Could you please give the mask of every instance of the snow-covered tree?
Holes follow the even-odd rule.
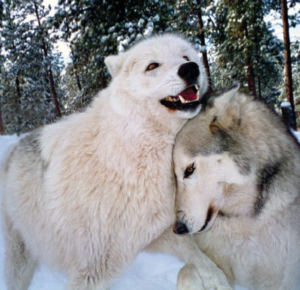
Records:
[[[3,28],[1,32],[1,42],[3,46],[1,54],[5,56],[5,61],[1,71],[0,88],[2,107],[2,115],[5,126],[5,133],[19,132],[24,132],[46,123],[52,122],[58,116],[57,103],[55,106],[54,91],[56,94],[55,85],[56,80],[60,73],[58,56],[53,53],[53,40],[48,32],[46,17],[49,13],[49,9],[44,7],[41,0],[32,1],[8,0],[4,0],[4,15],[2,24]]]
[[[250,92],[258,98],[273,99],[274,93],[278,94],[275,88],[280,80],[280,69],[279,62],[282,62],[281,54],[283,47],[282,42],[275,37],[270,24],[265,22],[264,17],[269,13],[270,9],[267,1],[261,0],[250,1],[250,0],[243,1],[239,0],[235,1],[221,0],[213,4],[210,9],[212,15],[209,27],[211,35],[211,39],[214,46],[213,51],[213,61],[216,68],[213,73],[213,78],[216,86],[228,85],[234,80],[239,82],[244,90]]]
[[[285,0],[281,0],[281,10],[283,25],[283,35],[285,50],[284,49],[285,69],[285,86],[287,99],[291,105],[292,111],[292,116],[293,120],[292,124],[294,124],[293,129],[296,129],[296,122],[295,107],[293,89],[292,67],[291,58],[291,49],[289,33],[288,6],[287,1]]]
[[[154,33],[160,33],[168,30],[168,20],[174,15],[174,5],[175,1],[142,0],[131,0],[127,1],[119,0],[114,1],[98,0],[91,1],[77,0],[60,0],[58,9],[52,22],[53,26],[63,32],[62,38],[69,43],[71,50],[72,65],[69,65],[68,72],[73,74],[73,82],[78,88],[77,92],[66,106],[70,108],[77,108],[84,107],[91,99],[99,89],[106,87],[109,80],[109,76],[104,64],[104,60],[105,56],[123,51],[130,45],[142,38],[150,35]],[[77,83],[80,82],[80,89]],[[71,84],[70,79],[67,84]]]
[[[67,114],[84,108],[98,91],[107,86],[110,77],[104,64],[104,58],[108,55],[124,51],[129,46],[143,38],[156,33],[171,31],[183,34],[189,38],[202,54],[205,67],[212,80],[212,88],[216,89],[231,85],[235,80],[240,83],[242,90],[273,103],[286,101],[283,70],[284,66],[284,43],[275,37],[270,23],[266,23],[266,15],[275,12],[281,16],[281,2],[271,0],[238,0],[234,1],[224,0],[117,0],[113,1],[103,0],[59,0],[55,15],[49,16],[50,7],[44,7],[43,0],[0,0],[0,23],[2,29],[0,33],[0,108],[6,133],[21,132],[55,120],[60,113]],[[299,44],[295,43],[291,47],[291,57],[295,100],[299,99]],[[58,54],[53,53],[56,40],[65,41],[70,48],[70,62],[63,68]],[[289,16],[289,26],[296,25],[300,19],[299,12]],[[294,7],[300,0],[290,0],[289,8]]]

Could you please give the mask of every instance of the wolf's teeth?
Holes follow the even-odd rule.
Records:
[[[198,89],[197,94],[197,100],[199,100],[200,96],[200,91]]]
[[[196,89],[199,90],[199,85],[195,85]]]
[[[179,98],[170,96],[165,99],[165,100],[171,102],[175,102],[179,100],[177,99]]]
[[[180,95],[179,94],[179,98],[181,102],[181,103],[185,104],[186,102],[186,100]]]

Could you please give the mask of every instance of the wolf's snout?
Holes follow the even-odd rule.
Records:
[[[189,232],[185,224],[181,223],[182,222],[177,222],[173,228],[173,232],[176,234],[180,235],[187,234]]]
[[[193,84],[197,83],[197,79],[200,74],[199,67],[195,62],[191,62],[183,64],[179,67],[178,74],[181,78],[185,80],[188,86]]]

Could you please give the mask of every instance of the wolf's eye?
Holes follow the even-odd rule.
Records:
[[[187,61],[189,61],[189,58],[187,56],[183,56],[183,60],[184,59]]]
[[[146,71],[150,71],[155,69],[160,65],[157,63],[151,63],[150,66],[149,64],[146,70]]]
[[[188,178],[191,174],[192,175],[195,169],[195,167],[194,163],[190,165],[186,168],[186,169],[184,173],[184,178]]]

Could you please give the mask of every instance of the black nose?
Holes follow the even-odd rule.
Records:
[[[200,74],[199,67],[195,62],[191,62],[183,64],[179,67],[178,74],[181,78],[185,80],[188,86],[193,84],[197,83],[197,79]]]
[[[181,223],[182,222],[177,222],[173,228],[173,232],[176,234],[180,235],[187,234],[189,232],[185,224]]]

